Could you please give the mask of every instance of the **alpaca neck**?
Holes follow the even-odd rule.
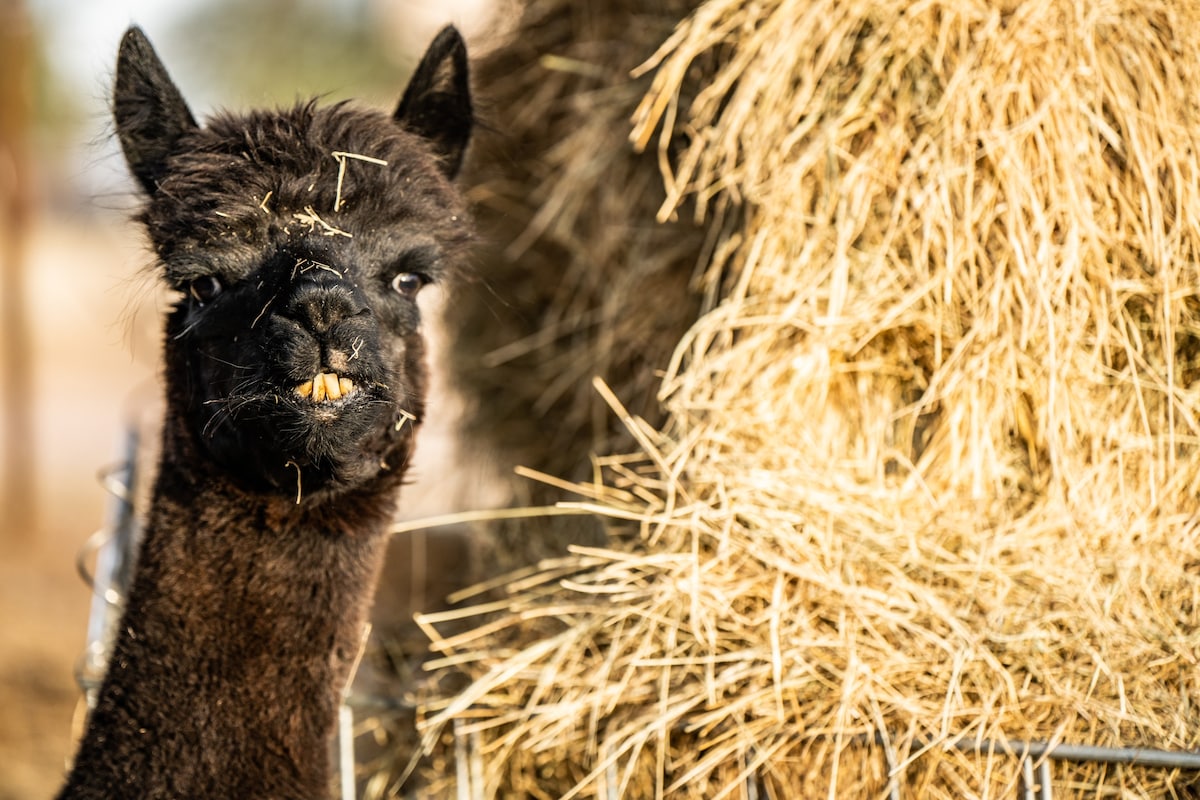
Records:
[[[328,796],[331,776],[330,748],[342,692],[356,657],[385,542],[384,530],[392,512],[398,475],[352,495],[300,500],[243,492],[214,468],[196,468],[202,462],[169,431],[125,614],[115,640],[109,668],[64,797],[93,797],[81,787],[99,787],[95,796],[317,798]]]

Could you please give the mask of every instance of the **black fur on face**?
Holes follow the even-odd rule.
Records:
[[[470,133],[471,111],[462,38],[449,27],[432,44],[393,115],[344,105],[304,104],[286,111],[219,115],[200,128],[144,37],[136,28],[127,33],[119,55],[114,107],[118,131],[130,167],[149,197],[141,216],[168,283],[180,294],[166,325],[167,402],[180,412],[202,453],[249,488],[306,494],[350,488],[405,466],[413,428],[423,416],[425,375],[416,292],[427,283],[444,279],[463,258],[471,231],[464,206],[451,184]]]

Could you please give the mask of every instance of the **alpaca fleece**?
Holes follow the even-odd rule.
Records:
[[[165,418],[160,462],[133,579],[98,699],[61,798],[323,798],[331,794],[331,743],[339,702],[357,652],[396,500],[423,413],[426,376],[416,294],[423,285],[448,278],[463,261],[471,230],[462,199],[452,186],[472,127],[465,46],[451,27],[433,41],[393,115],[344,104],[220,115],[199,127],[144,35],[136,27],[125,35],[118,58],[113,110],[126,159],[148,198],[140,215],[166,282],[180,294],[165,323]]]

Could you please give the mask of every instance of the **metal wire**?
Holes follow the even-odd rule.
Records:
[[[1051,762],[1056,760],[1078,763],[1101,763],[1194,771],[1200,771],[1200,752],[1163,750],[1159,749],[1046,743],[1033,741],[981,739],[975,740],[954,739],[941,742],[916,738],[913,743],[920,748],[944,747],[965,752],[982,753],[996,752],[1020,759],[1019,800],[1053,800]],[[881,747],[889,775],[888,800],[900,800],[900,781],[904,768],[897,766],[890,738],[881,732],[871,737],[858,737],[859,744],[871,743]]]
[[[1079,763],[1106,763],[1170,769],[1200,770],[1200,752],[1182,751],[1170,751],[1150,748],[1114,747],[1105,747],[1089,745],[1055,744],[1014,740],[1001,741],[984,739],[976,741],[947,741],[944,745],[961,751],[980,752],[992,750],[1021,758],[1065,761]]]
[[[90,536],[76,555],[76,570],[92,592],[91,606],[88,619],[85,650],[76,668],[76,681],[83,692],[89,708],[93,706],[105,670],[112,631],[116,624],[128,585],[137,530],[133,499],[137,476],[137,455],[140,439],[137,427],[131,424],[125,428],[121,442],[121,459],[119,463],[100,472],[97,478],[111,498],[106,525]],[[87,563],[94,555],[95,571],[89,571]]]

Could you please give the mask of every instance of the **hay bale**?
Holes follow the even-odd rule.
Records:
[[[514,579],[504,601],[479,608],[476,628],[443,634],[465,611],[423,619],[446,671],[467,671],[470,687],[426,701],[425,738],[431,750],[451,722],[477,738],[487,790],[541,797],[738,796],[749,773],[782,796],[874,797],[893,787],[923,798],[1012,796],[1018,762],[997,752],[962,753],[949,742],[1027,740],[1191,750],[1200,749],[1200,364],[1200,5],[1151,0],[970,2],[874,0],[709,0],[684,19],[640,72],[653,81],[627,133],[663,166],[662,221],[687,203],[718,241],[697,286],[712,288],[703,312],[676,345],[657,393],[667,417],[650,424],[619,406],[625,388],[598,391],[637,444],[635,455],[597,458],[598,481],[579,484],[580,509],[608,522],[611,539]],[[1055,764],[1054,795],[1197,796],[1196,773]],[[723,202],[743,209],[731,231],[714,212]],[[883,751],[905,769],[891,788]]]

